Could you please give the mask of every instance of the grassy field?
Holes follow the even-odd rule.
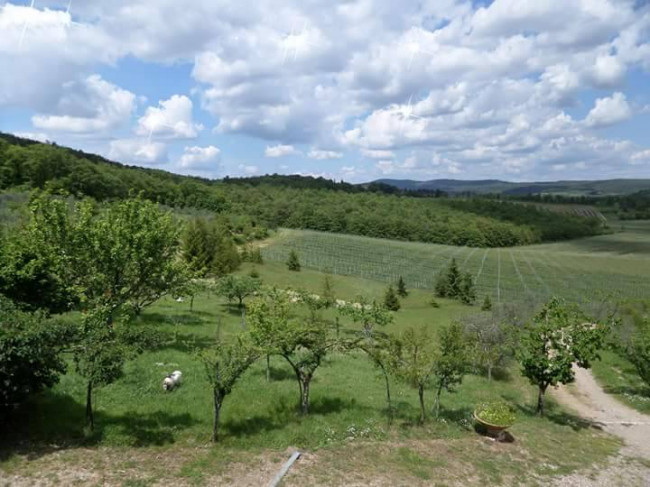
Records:
[[[336,234],[294,230],[280,230],[262,250],[265,259],[275,262],[285,262],[290,251],[294,249],[299,253],[302,264],[307,267],[340,275],[354,276],[385,282],[395,282],[400,274],[410,286],[425,289],[432,289],[438,272],[447,266],[451,258],[455,258],[464,270],[473,274],[479,296],[490,295],[494,302],[508,302],[516,300],[542,300],[555,293],[574,300],[592,300],[596,295],[613,293],[632,298],[646,297],[650,291],[650,222],[626,222],[613,224],[616,233],[566,242],[515,248],[483,249],[394,241]]]
[[[468,375],[456,394],[443,394],[442,420],[416,425],[418,413],[417,393],[405,385],[392,381],[397,419],[388,427],[382,379],[363,354],[333,355],[317,370],[312,388],[312,414],[305,418],[297,414],[298,390],[288,365],[279,359],[272,359],[272,381],[267,383],[262,362],[250,369],[223,406],[223,441],[214,448],[209,442],[211,423],[211,394],[196,352],[213,344],[215,335],[234,335],[242,329],[241,313],[216,296],[199,295],[191,312],[188,304],[165,299],[143,312],[141,326],[156,326],[174,335],[162,349],[145,353],[127,364],[124,378],[97,391],[95,406],[98,428],[90,437],[83,433],[84,403],[84,381],[71,370],[54,389],[36,399],[3,431],[0,469],[4,475],[64,485],[131,485],[217,485],[248,479],[253,486],[267,483],[291,449],[298,448],[306,452],[306,459],[286,481],[295,485],[361,482],[378,476],[405,485],[455,484],[544,483],[546,478],[600,462],[617,450],[620,443],[551,404],[548,418],[540,419],[532,414],[536,391],[521,378],[513,364],[500,372],[492,383],[480,375]],[[511,430],[515,443],[495,444],[476,434],[470,417],[477,402],[503,397],[518,409],[518,420]],[[423,324],[435,329],[471,309],[442,299],[440,309],[429,307],[430,292],[413,290],[388,331],[396,332],[408,325]],[[265,283],[320,291],[324,275],[312,269],[290,274],[284,265],[269,263],[257,267]],[[352,277],[334,276],[334,290],[344,300],[360,294],[379,298],[385,289],[384,283]],[[162,392],[161,381],[165,374],[177,369],[183,372],[184,384],[171,394]]]

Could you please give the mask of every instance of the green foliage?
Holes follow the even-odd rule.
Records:
[[[357,297],[356,302],[352,303],[348,302],[338,308],[340,314],[351,318],[353,322],[362,324],[364,333],[368,336],[372,334],[377,326],[384,327],[392,323],[394,319],[393,315],[384,307],[379,305],[375,302],[369,303],[368,300],[362,297]]]
[[[465,337],[462,325],[458,322],[454,322],[449,325],[442,328],[439,333],[437,348],[434,358],[433,367],[433,382],[436,389],[435,411],[436,419],[439,415],[441,391],[445,390],[449,392],[453,392],[455,386],[461,384],[468,367],[469,353],[468,342]]]
[[[392,285],[389,285],[385,294],[384,299],[384,304],[385,308],[389,310],[394,312],[399,310],[401,306],[398,295]]]
[[[329,308],[334,305],[336,301],[336,297],[333,286],[331,277],[329,275],[325,275],[323,282],[323,287],[321,297],[325,308]]]
[[[20,187],[42,188],[103,201],[126,198],[131,191],[141,192],[146,199],[177,208],[197,208],[221,214],[231,222],[238,244],[268,236],[266,228],[289,227],[394,239],[479,247],[505,247],[602,233],[602,225],[597,219],[572,216],[512,202],[475,199],[419,198],[412,194],[384,194],[391,189],[377,184],[364,188],[320,179],[278,176],[215,182],[148,169],[121,166],[94,155],[46,144],[32,143],[0,134],[4,147],[0,163],[0,189]]]
[[[258,279],[260,278],[260,274],[257,268],[256,267],[252,267],[249,273],[249,276],[254,279]]]
[[[437,357],[435,343],[427,327],[421,327],[417,329],[409,327],[396,339],[392,341],[390,351],[390,368],[397,377],[418,390],[420,405],[420,422],[424,422],[426,415],[426,411],[424,399],[424,391],[430,381]]]
[[[286,297],[286,293],[273,291],[249,304],[248,320],[251,326],[251,335],[255,343],[267,354],[276,354],[282,356],[291,367],[297,379],[300,391],[300,409],[302,414],[308,414],[310,402],[310,386],[315,372],[320,365],[330,349],[334,346],[334,342],[328,338],[328,331],[325,323],[312,314],[310,319],[299,318],[291,315],[290,310],[292,306],[298,306],[300,300],[293,303]]]
[[[516,420],[516,415],[511,406],[503,401],[496,401],[479,404],[475,410],[475,413],[478,418],[492,425],[510,427]]]
[[[648,385],[650,385],[650,321],[646,318],[636,325],[636,328],[629,345],[626,350],[626,355],[635,368],[639,376]]]
[[[491,311],[492,309],[492,302],[489,296],[490,295],[486,295],[482,304],[481,309],[483,311]]]
[[[450,263],[447,269],[439,274],[435,284],[435,292],[438,297],[442,297],[454,299],[458,299],[465,304],[473,304],[476,298],[473,277],[468,273],[462,274],[459,268],[455,258],[452,258]]]
[[[406,288],[406,285],[402,276],[399,276],[399,277],[397,285],[397,292],[400,297],[404,298],[408,296],[408,292]]]
[[[213,423],[212,442],[218,441],[219,421],[224,399],[231,393],[235,384],[245,372],[260,356],[260,351],[252,342],[247,334],[236,337],[231,343],[223,343],[219,339],[213,348],[203,351],[200,356],[205,368],[206,376],[212,388],[213,398]]]
[[[589,323],[586,317],[576,306],[568,304],[559,298],[555,297],[549,300],[538,314],[521,331],[516,354],[522,368],[522,374],[539,388],[537,411],[542,416],[544,412],[544,395],[548,387],[572,382],[576,379],[572,367],[574,363],[581,368],[589,368],[591,362],[599,358],[598,352],[603,347],[606,336],[609,331],[607,326]]]
[[[0,297],[0,385],[0,418],[11,408],[19,404],[31,395],[57,383],[61,374],[66,370],[65,362],[61,357],[61,350],[71,342],[74,334],[74,328],[65,322],[49,319],[42,313],[28,313],[19,311],[8,299]]]
[[[297,252],[293,249],[289,254],[289,256],[287,262],[287,268],[291,271],[296,271],[296,272],[301,270],[301,266]]]
[[[222,296],[226,297],[230,302],[236,299],[240,308],[243,306],[244,299],[259,291],[261,284],[260,280],[250,276],[242,276],[228,275],[221,278],[217,283],[217,293]]]

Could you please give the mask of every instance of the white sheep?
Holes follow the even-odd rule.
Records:
[[[181,382],[182,372],[177,370],[172,373],[164,378],[162,386],[164,391],[170,391],[179,386]]]

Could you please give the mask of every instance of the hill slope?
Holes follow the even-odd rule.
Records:
[[[386,179],[381,179],[373,182],[389,185],[403,190],[416,191],[420,190],[433,191],[437,190],[452,193],[470,193],[483,194],[494,193],[507,195],[550,194],[559,194],[577,196],[591,196],[624,195],[633,193],[638,191],[650,189],[650,179],[616,179],[596,181],[566,181],[544,182],[522,182],[518,183],[496,180],[464,180],[442,179],[423,181]]]
[[[38,143],[0,134],[0,190],[13,189],[27,190],[35,188],[104,200],[125,198],[134,192],[141,193],[147,198],[175,208],[192,208],[208,210],[223,215],[229,219],[235,233],[252,236],[266,232],[256,232],[259,227],[286,227],[362,235],[374,237],[480,247],[497,247],[519,245],[593,235],[603,230],[599,220],[554,213],[543,209],[501,201],[448,199],[444,198],[416,198],[406,194],[385,194],[374,190],[317,178],[304,178],[297,176],[271,176],[248,179],[227,179],[217,181],[177,175],[163,171],[127,166],[93,155],[54,145]]]

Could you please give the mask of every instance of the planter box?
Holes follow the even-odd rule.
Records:
[[[498,438],[504,435],[506,429],[512,425],[495,425],[483,420],[474,412],[473,416],[476,422],[484,428],[488,436]]]

